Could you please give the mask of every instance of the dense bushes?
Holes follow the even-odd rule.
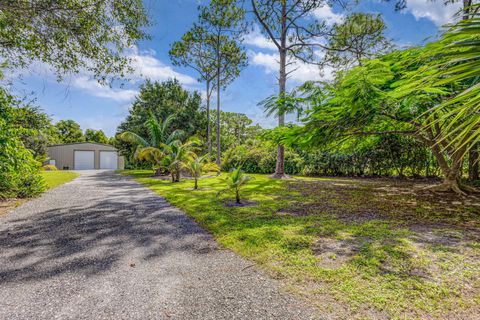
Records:
[[[36,161],[31,151],[25,147],[20,137],[26,134],[26,129],[19,128],[14,126],[15,120],[15,113],[12,107],[13,99],[2,89],[0,89],[0,199],[16,197],[21,198],[33,196],[42,192],[45,187],[42,177],[39,175],[40,163]]]
[[[285,161],[285,173],[290,174],[296,174],[316,176],[408,176],[414,177],[438,175],[438,166],[428,150],[416,141],[406,137],[391,135],[392,136],[374,137],[360,139],[350,143],[342,143],[320,150],[306,150],[286,148]],[[243,170],[250,173],[273,173],[275,169],[276,157],[276,146],[271,142],[257,141],[253,143],[234,147],[226,151],[224,155],[222,170],[226,171],[238,166],[242,166]]]
[[[413,177],[438,175],[438,167],[429,150],[414,140],[404,137],[392,135],[372,138],[362,140],[358,140],[351,144],[342,146],[342,148],[311,151],[301,151],[300,153],[306,164],[301,172],[306,175],[351,176],[411,176]]]
[[[253,145],[240,145],[227,150],[224,155],[222,170],[227,171],[240,165],[244,171],[250,173],[272,173],[275,171],[276,159],[276,146],[269,142],[257,142]],[[287,149],[285,155],[285,172],[288,174],[299,174],[304,166],[303,161],[299,154],[290,149]]]

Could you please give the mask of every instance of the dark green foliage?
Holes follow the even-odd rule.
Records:
[[[59,138],[62,143],[69,143],[82,142],[86,140],[81,129],[80,125],[73,120],[61,120],[55,124],[56,129],[57,127]]]
[[[279,132],[276,138],[289,144],[322,148],[329,144],[355,140],[359,137],[398,135],[411,138],[429,148],[444,176],[443,184],[436,190],[460,193],[469,192],[470,188],[461,184],[461,168],[464,156],[472,141],[466,141],[460,146],[456,145],[454,135],[443,135],[458,117],[443,117],[433,112],[449,95],[454,94],[464,85],[460,83],[433,87],[414,80],[422,79],[421,72],[430,72],[429,67],[428,47],[395,51],[372,60],[365,60],[362,65],[357,66],[345,72],[340,72],[333,83],[323,83],[305,86],[304,92],[297,102],[305,105],[309,110],[303,127],[294,127],[287,132]],[[471,127],[466,129],[467,135],[476,131]]]
[[[249,143],[253,138],[254,140],[263,129],[258,125],[252,126],[252,120],[248,118],[245,114],[240,113],[220,111],[220,126],[221,148],[221,152],[224,152],[229,149],[238,146]],[[212,130],[216,131],[217,123],[216,114],[213,114],[211,121]]]
[[[305,163],[301,173],[305,175],[342,176],[407,176],[411,177],[430,176],[438,174],[438,166],[428,150],[424,146],[413,139],[396,135],[387,135],[389,136],[371,137],[367,139],[358,140],[351,144],[345,143],[339,147],[333,148],[332,147],[314,151],[300,151],[300,154]]]
[[[396,135],[389,135],[359,139],[352,143],[335,144],[321,149],[305,150],[287,147],[285,151],[285,173],[290,174],[298,174],[310,176],[406,176],[410,177],[435,176],[439,174],[439,168],[428,149],[413,139]],[[228,170],[235,167],[240,166],[248,173],[274,173],[276,157],[274,143],[266,141],[256,141],[252,144],[235,146],[225,152],[223,170]]]
[[[140,93],[133,103],[128,116],[117,128],[117,134],[129,131],[141,137],[149,137],[150,133],[148,128],[145,124],[152,114],[156,119],[165,119],[170,116],[172,116],[166,135],[168,135],[177,129],[183,132],[181,139],[196,135],[204,138],[206,134],[206,119],[205,114],[201,109],[201,98],[198,92],[190,92],[184,89],[177,80],[170,80],[163,83],[147,81],[140,87]],[[138,165],[133,156],[136,149],[136,145],[132,143],[118,140],[115,145],[127,159],[127,167],[135,167]]]
[[[248,63],[247,55],[243,47],[240,46],[241,37],[241,33],[245,31],[246,25],[244,21],[245,11],[235,0],[212,0],[208,6],[199,6],[199,24],[207,34],[208,43],[212,48],[215,57],[213,66],[215,70],[215,77],[214,84],[216,91],[216,112],[217,118],[216,127],[216,163],[220,168],[221,162],[221,134],[220,129],[221,93],[221,89],[225,89],[233,80],[239,76],[242,69],[246,67]],[[209,154],[211,150],[211,145],[208,136]]]
[[[107,144],[109,143],[109,139],[107,138],[105,134],[102,130],[86,129],[85,131],[84,138],[86,142],[90,142]]]
[[[42,192],[45,187],[42,179],[39,173],[40,163],[35,160],[32,152],[25,147],[20,137],[28,135],[30,130],[17,127],[15,124],[17,115],[12,105],[16,104],[11,96],[6,93],[4,89],[0,89],[0,199],[20,197],[21,198],[34,196]]]
[[[125,49],[136,45],[138,41],[147,38],[146,33],[142,30],[148,23],[142,0],[33,0],[29,1],[21,0],[0,1],[0,54],[14,66],[25,66],[33,60],[39,60],[53,67],[59,77],[68,72],[78,72],[86,69],[101,81],[113,74],[122,76],[128,70],[128,60],[124,53]]]
[[[223,170],[227,171],[237,167],[241,166],[244,171],[250,173],[274,173],[276,162],[276,145],[269,142],[258,141],[251,145],[240,145],[227,150],[224,154],[224,162],[222,166]],[[285,172],[288,174],[299,174],[302,170],[304,164],[302,158],[295,152],[287,147],[285,155]]]
[[[184,34],[180,40],[172,44],[169,54],[173,64],[177,66],[184,66],[192,68],[198,73],[199,81],[204,82],[206,86],[205,90],[206,96],[206,118],[207,120],[206,137],[208,152],[210,155],[212,152],[210,114],[210,106],[211,98],[214,88],[214,81],[218,71],[216,65],[218,56],[215,47],[216,42],[208,32],[202,27],[195,24],[190,31]]]
[[[37,107],[28,105],[25,106],[21,105],[14,101],[15,106],[12,110],[14,117],[12,124],[13,125],[18,128],[24,129],[19,137],[27,149],[31,150],[35,158],[40,161],[44,160],[46,157],[46,146],[53,144],[61,143],[57,128],[53,125],[49,116]]]

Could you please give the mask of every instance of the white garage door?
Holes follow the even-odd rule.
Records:
[[[77,170],[89,170],[94,169],[94,151],[74,151],[74,169]]]
[[[110,169],[115,170],[119,167],[117,167],[118,161],[118,157],[117,152],[113,151],[100,151],[100,169]]]

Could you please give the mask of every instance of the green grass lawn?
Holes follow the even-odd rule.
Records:
[[[273,276],[283,279],[289,289],[318,306],[323,315],[341,319],[416,319],[433,318],[444,319],[473,318],[480,313],[480,238],[479,231],[480,210],[478,198],[461,199],[435,196],[418,191],[413,183],[389,180],[339,179],[274,180],[265,175],[254,175],[254,180],[244,189],[243,197],[255,205],[240,207],[225,206],[230,195],[216,196],[224,184],[219,177],[201,179],[198,184],[201,190],[192,191],[193,181],[185,179],[178,183],[151,177],[151,171],[124,171],[167,199],[170,203],[182,209],[215,236],[216,240],[224,246],[259,264]]]
[[[69,171],[63,171],[57,170],[59,171],[42,171],[41,174],[45,181],[45,186],[46,184],[47,189],[51,189],[68,182],[74,179],[79,176],[79,174],[75,172]]]

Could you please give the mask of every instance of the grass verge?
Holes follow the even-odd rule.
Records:
[[[290,289],[318,306],[322,315],[340,319],[426,319],[472,319],[480,313],[480,237],[479,232],[480,209],[477,198],[462,199],[432,196],[419,192],[412,183],[385,180],[335,179],[314,179],[290,181],[274,180],[265,175],[252,175],[255,179],[244,188],[244,199],[257,203],[253,206],[237,207],[225,206],[226,198],[216,196],[224,187],[219,177],[201,179],[199,183],[200,190],[192,191],[193,181],[186,180],[176,183],[151,177],[151,171],[126,171],[126,173],[164,197],[172,204],[183,210],[214,235],[219,243],[264,267],[274,276],[284,279]]]
[[[75,172],[71,171],[63,171],[59,170],[57,171],[42,171],[41,174],[45,181],[45,186],[46,184],[47,189],[51,189],[68,182],[74,179],[79,176],[79,174]]]

